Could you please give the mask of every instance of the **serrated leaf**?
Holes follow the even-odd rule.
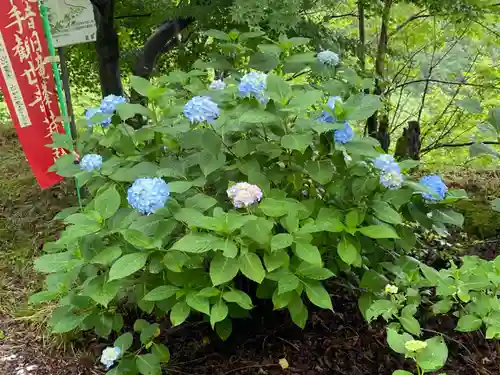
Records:
[[[228,258],[221,254],[216,254],[212,260],[210,264],[210,277],[214,286],[216,286],[232,280],[237,275],[240,268],[240,263],[238,258]]]
[[[292,150],[296,150],[302,153],[304,153],[307,148],[312,144],[312,134],[290,134],[286,135],[281,138],[281,143],[282,147]]]
[[[239,257],[239,266],[241,271],[245,276],[254,281],[260,284],[263,280],[266,274],[264,269],[260,258],[257,254],[248,252],[250,253],[242,254]]]
[[[126,277],[136,272],[144,267],[148,258],[148,253],[137,252],[135,253],[127,254],[118,259],[112,266],[109,272],[109,281],[117,279],[121,279]]]
[[[371,206],[377,218],[390,224],[402,224],[403,220],[400,214],[390,206],[387,202],[381,201],[373,201]]]

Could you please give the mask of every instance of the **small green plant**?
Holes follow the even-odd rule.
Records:
[[[379,263],[395,268],[415,245],[415,230],[421,227],[445,233],[447,225],[461,225],[463,218],[448,206],[465,196],[463,191],[448,190],[438,176],[427,176],[418,183],[403,174],[416,162],[396,163],[392,157],[382,153],[375,140],[358,136],[352,126],[370,117],[382,104],[377,96],[364,94],[362,80],[351,70],[340,65],[336,53],[323,53],[320,58],[307,49],[307,38],[282,38],[273,42],[260,32],[242,33],[211,30],[209,36],[226,41],[214,49],[211,61],[197,61],[190,72],[174,71],[158,80],[158,86],[136,76],[131,79],[133,89],[149,99],[149,108],[112,96],[105,98],[98,109],[90,110],[82,125],[90,126],[78,141],[77,149],[83,156],[78,161],[72,153],[59,159],[53,169],[63,176],[76,177],[91,195],[84,206],[67,209],[55,217],[68,225],[59,239],[45,246],[45,254],[34,263],[38,271],[48,274],[45,290],[30,297],[34,304],[57,299],[60,307],[54,312],[50,323],[54,332],[63,333],[76,329],[93,330],[102,338],[123,331],[122,305],[132,305],[157,318],[168,315],[172,325],[181,325],[191,315],[203,315],[223,340],[231,334],[233,318],[246,317],[258,299],[271,299],[276,309],[287,309],[296,325],[305,327],[311,304],[324,309],[333,309],[331,298],[322,282],[334,277],[356,277],[363,288],[388,283],[377,271]],[[160,374],[161,364],[168,361],[168,350],[158,342],[159,324],[138,320],[133,329],[141,338],[134,343],[132,332],[122,333],[100,360],[110,369],[109,374]],[[403,308],[402,316],[412,320],[416,307],[408,307],[406,298],[389,287],[390,299],[378,299],[377,290],[363,296],[359,304],[370,321],[380,315],[389,320]],[[209,83],[207,74],[210,69],[225,70],[227,78]],[[145,126],[134,130],[126,121],[136,118],[143,115]],[[54,144],[72,149],[71,139],[57,135]],[[426,369],[416,350],[413,356],[421,368]],[[402,326],[416,332],[415,321]],[[437,345],[439,338],[427,343],[430,349]],[[248,285],[257,284],[256,294]]]

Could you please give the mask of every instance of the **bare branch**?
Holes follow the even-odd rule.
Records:
[[[413,84],[425,82],[441,83],[442,84],[454,85],[467,86],[483,88],[488,88],[498,90],[500,90],[500,87],[492,85],[487,85],[471,83],[458,81],[448,81],[436,79],[419,79],[417,80],[409,81],[405,83],[400,84],[392,88],[386,92],[386,94],[391,92],[401,87],[404,87]]]
[[[479,143],[477,142],[467,142],[463,143],[443,143],[432,146],[432,148],[428,148],[428,147],[423,150],[427,152],[433,150],[440,148],[448,148],[461,147],[470,146],[474,144]],[[485,142],[478,142],[481,143],[479,144],[490,145],[500,145],[500,142],[496,141],[483,141]]]

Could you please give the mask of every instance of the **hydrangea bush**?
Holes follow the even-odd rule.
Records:
[[[160,374],[161,364],[169,360],[169,350],[159,342],[160,325],[153,321],[137,320],[132,328],[124,328],[123,309],[129,304],[158,319],[167,315],[173,325],[180,325],[191,316],[203,316],[224,340],[231,334],[232,319],[247,316],[260,299],[270,299],[276,309],[287,309],[294,323],[303,328],[312,309],[336,309],[325,286],[330,278],[349,278],[361,287],[360,309],[369,322],[381,316],[388,321],[395,320],[388,328],[390,346],[394,334],[400,337],[396,351],[416,359],[420,369],[440,368],[447,357],[433,358],[434,350],[447,348],[439,336],[425,340],[425,345],[411,342],[422,335],[415,316],[418,306],[432,303],[427,290],[443,283],[446,292],[437,294],[453,309],[464,294],[452,288],[459,275],[455,269],[437,272],[406,255],[414,248],[419,227],[446,233],[446,225],[462,225],[462,217],[447,206],[464,196],[463,191],[446,190],[441,180],[434,177],[417,182],[404,174],[415,162],[398,162],[383,153],[375,140],[360,136],[362,123],[380,107],[379,97],[364,94],[363,88],[332,54],[308,52],[305,38],[280,39],[279,43],[258,44],[261,33],[226,34],[241,55],[235,58],[234,50],[216,54],[212,61],[198,61],[190,72],[173,71],[155,84],[134,76],[131,80],[134,89],[149,98],[150,108],[124,102],[124,98],[105,98],[99,110],[82,122],[87,129],[78,140],[77,149],[82,156],[79,166],[72,154],[60,158],[53,169],[63,176],[75,176],[90,194],[83,207],[68,208],[55,217],[68,225],[58,240],[47,244],[35,265],[39,272],[47,273],[46,289],[30,298],[34,304],[56,299],[59,305],[49,322],[54,333],[93,329],[100,337],[118,336],[112,347],[105,350],[101,360],[112,374]],[[126,123],[139,114],[148,119],[147,125],[136,130]],[[224,80],[211,80],[206,73],[224,66],[228,74]],[[488,264],[488,270],[500,269],[499,265]],[[246,286],[256,284],[256,293]],[[481,317],[493,319],[483,310]],[[469,301],[475,300],[477,294],[470,294]],[[425,361],[436,361],[425,367]]]

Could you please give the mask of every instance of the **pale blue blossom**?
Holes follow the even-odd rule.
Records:
[[[354,136],[354,134],[353,130],[347,121],[344,124],[344,128],[342,129],[338,129],[334,131],[334,139],[335,143],[341,144],[345,144],[351,141]]]
[[[340,60],[339,55],[334,52],[327,50],[323,51],[322,51],[317,54],[317,58],[320,63],[331,67],[336,66],[339,64]]]
[[[170,192],[168,184],[162,178],[138,178],[128,190],[127,199],[131,207],[135,209],[142,214],[147,215],[154,213],[157,210],[164,207],[166,202],[169,198]]]
[[[106,369],[109,369],[119,357],[121,353],[121,349],[118,347],[108,347],[103,350],[100,361],[102,364],[106,366]]]
[[[103,127],[107,127],[111,122],[111,116],[107,115],[99,122],[95,122],[92,120],[93,116],[99,114],[103,115],[103,113],[100,108],[90,108],[86,110],[85,117],[88,122],[88,127],[92,127],[95,125],[102,125]]]
[[[221,90],[225,89],[227,85],[226,84],[223,80],[219,79],[212,81],[212,82],[209,87],[210,89],[215,90]]]
[[[220,111],[217,104],[213,102],[211,98],[207,96],[195,96],[189,101],[185,104],[184,109],[184,114],[191,122],[196,123],[206,121],[211,124],[219,115]]]
[[[402,174],[399,171],[391,170],[390,171],[384,172],[380,175],[380,183],[386,187],[392,190],[401,188],[402,184],[403,184],[404,178]]]
[[[102,99],[101,103],[101,107],[100,107],[102,112],[108,114],[113,114],[115,111],[118,104],[126,103],[126,98],[122,97],[123,96],[118,96],[111,94]]]
[[[103,160],[102,156],[97,154],[88,154],[84,156],[83,156],[79,164],[81,170],[85,171],[90,172],[101,169]]]
[[[267,76],[265,73],[255,72],[250,72],[242,77],[239,86],[239,91],[240,95],[246,97],[253,96],[262,103],[267,103],[268,99],[265,95],[265,90],[266,86]]]
[[[322,111],[321,115],[316,120],[320,122],[333,123],[337,121],[334,115],[327,111]],[[328,99],[327,104],[327,106],[334,112],[336,105],[337,101],[338,102],[342,103],[342,98],[339,96],[332,96]]]
[[[425,186],[435,194],[424,192],[423,191],[422,195],[425,199],[435,201],[444,199],[445,196],[448,190],[448,188],[442,180],[440,176],[436,175],[428,175],[430,176],[425,176],[420,179],[419,183]]]
[[[378,169],[383,172],[394,171],[400,173],[400,167],[392,155],[386,154],[382,154],[373,160],[373,165]]]

